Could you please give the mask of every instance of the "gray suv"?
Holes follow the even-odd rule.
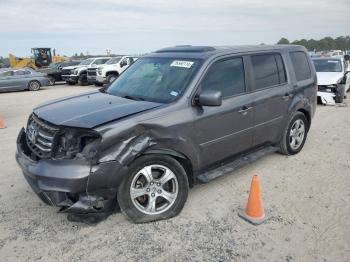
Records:
[[[303,147],[316,109],[317,85],[315,69],[304,47],[291,45],[262,46],[213,47],[207,46],[182,46],[162,49],[139,59],[108,87],[80,95],[53,101],[35,108],[28,121],[26,129],[22,129],[18,137],[16,159],[23,171],[24,176],[37,195],[47,204],[60,207],[63,212],[84,213],[110,212],[117,204],[133,222],[140,223],[173,217],[181,211],[186,201],[189,188],[197,182],[205,182],[227,173],[268,153],[278,151],[289,156],[298,153]]]

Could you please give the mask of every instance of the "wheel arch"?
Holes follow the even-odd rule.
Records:
[[[79,72],[78,76],[81,76],[83,74],[87,74],[87,70],[83,70]]]
[[[312,110],[312,105],[309,100],[299,96],[294,96],[294,98],[289,107],[289,110],[288,110],[290,117],[296,112],[300,112],[304,114],[308,122],[308,131],[311,125],[313,113],[312,115],[313,108]],[[286,122],[287,126],[290,120],[291,119],[288,119],[288,122]]]
[[[308,122],[308,127],[307,125],[308,131],[311,125],[311,115],[309,111],[304,108],[301,108],[296,111],[303,113],[305,116]]]
[[[118,75],[119,75],[119,72],[117,71],[108,71],[106,74],[106,76],[113,74]]]
[[[184,154],[174,150],[170,149],[163,148],[159,148],[157,149],[150,149],[144,152],[143,155],[150,154],[159,154],[166,155],[170,156],[174,158],[182,165],[185,170],[188,177],[188,179],[190,187],[193,187],[195,181],[192,163],[190,159],[185,155]]]

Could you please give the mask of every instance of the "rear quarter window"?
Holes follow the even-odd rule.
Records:
[[[252,55],[251,58],[252,66],[254,75],[255,83],[255,89],[257,90],[266,88],[279,85],[287,82],[285,70],[282,58],[280,54],[261,54],[257,55]]]
[[[306,55],[305,52],[299,51],[295,51],[297,52],[290,52],[290,56],[293,66],[295,72],[296,78],[297,81],[301,81],[306,80],[311,78],[311,71],[309,63]]]

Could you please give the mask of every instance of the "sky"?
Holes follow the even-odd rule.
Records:
[[[0,0],[0,55],[5,56],[12,53],[19,57],[30,56],[30,47],[50,47],[56,49],[56,53],[69,56],[75,53],[106,54],[107,48],[115,54],[139,54],[149,52],[163,47],[188,44],[197,45],[221,45],[258,44],[262,43],[275,44],[282,36],[292,40],[307,38],[319,39],[328,36],[335,37],[345,35],[350,35],[350,0],[226,0],[163,0],[131,0],[86,0],[82,1],[66,0]]]

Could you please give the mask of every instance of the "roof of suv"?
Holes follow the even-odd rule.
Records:
[[[179,46],[165,48],[155,51],[147,56],[167,57],[172,56],[172,57],[195,58],[200,58],[205,59],[214,56],[227,54],[231,53],[252,52],[260,51],[279,50],[286,49],[289,51],[305,51],[306,49],[299,45],[247,45],[225,46],[198,46],[185,45]]]

